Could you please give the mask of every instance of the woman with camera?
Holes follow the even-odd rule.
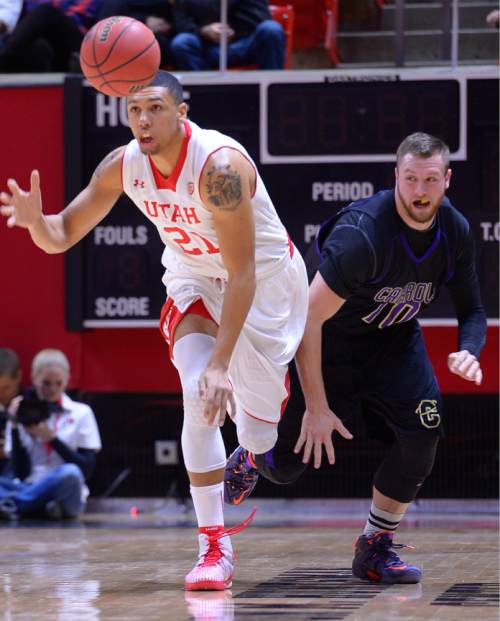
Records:
[[[61,518],[75,518],[83,511],[88,492],[84,481],[90,477],[95,464],[95,454],[101,447],[100,436],[94,414],[89,406],[73,400],[64,392],[69,380],[70,368],[66,357],[60,350],[44,349],[36,355],[32,363],[32,373],[33,389],[14,401],[10,410],[10,419],[6,427],[5,451],[10,457],[15,479],[0,477],[0,518],[8,519],[26,516]]]

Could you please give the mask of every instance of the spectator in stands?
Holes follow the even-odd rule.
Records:
[[[105,0],[41,0],[25,0],[25,14],[17,24],[0,52],[0,73],[23,72],[41,72],[79,70],[79,65],[74,66],[74,55],[78,53],[84,34],[95,23],[98,11]]]
[[[500,22],[500,10],[496,9],[489,12],[486,18],[486,22],[491,26],[498,28],[499,28]]]
[[[172,22],[172,5],[174,0],[106,0],[98,15],[98,20],[115,15],[124,15],[132,17],[146,24],[153,32],[159,44],[161,52],[161,66],[171,62],[170,55],[170,41],[173,33]]]
[[[8,476],[9,472],[9,461],[4,451],[5,439],[5,432],[7,421],[7,410],[11,402],[19,393],[22,374],[17,354],[13,350],[6,348],[0,348],[0,475]]]
[[[0,0],[0,49],[3,47],[6,37],[12,32],[20,17],[23,4],[23,0]]]
[[[282,69],[284,65],[285,45],[285,36],[282,26],[271,18],[267,0],[228,0],[227,51],[227,67],[254,64],[260,69]],[[176,68],[180,70],[205,70],[219,68],[220,44],[223,26],[220,22],[220,0],[174,0],[174,27],[177,34],[171,42],[171,50]]]
[[[16,480],[0,477],[0,517],[4,519],[27,516],[62,518],[73,518],[78,516],[84,508],[88,492],[85,482],[92,473],[95,463],[95,454],[101,447],[100,436],[94,414],[88,405],[72,400],[64,391],[68,383],[70,371],[69,363],[63,352],[55,349],[44,349],[36,355],[32,363],[32,378],[34,390],[15,400],[9,409],[9,420],[6,430],[5,452],[11,457]]]

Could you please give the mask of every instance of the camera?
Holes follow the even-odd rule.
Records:
[[[16,416],[19,423],[25,426],[30,426],[35,425],[49,418],[51,413],[49,402],[41,400],[37,396],[35,391],[27,391],[22,400],[20,401]]]

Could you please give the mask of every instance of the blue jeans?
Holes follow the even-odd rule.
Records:
[[[259,69],[283,69],[284,65],[285,43],[285,36],[282,26],[274,20],[267,20],[260,23],[252,34],[241,38],[228,45],[227,55],[228,67],[241,65],[256,64]],[[219,45],[207,41],[195,34],[189,33],[181,33],[172,38],[170,50],[173,57],[176,69],[199,71],[219,68]]]
[[[80,468],[74,464],[66,463],[54,468],[43,478],[35,483],[24,483],[4,477],[0,477],[0,499],[8,497],[14,501],[20,515],[24,515],[43,512],[47,504],[51,501],[58,501],[64,517],[76,517],[85,508],[81,498],[82,488],[84,484],[84,479]]]

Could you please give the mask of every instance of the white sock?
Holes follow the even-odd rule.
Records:
[[[405,513],[393,513],[377,508],[372,500],[369,516],[364,529],[363,534],[370,535],[380,531],[395,532]]]
[[[213,485],[198,487],[190,486],[190,489],[196,514],[199,528],[210,526],[224,526],[224,518],[223,514],[224,500],[224,491],[223,482]]]

